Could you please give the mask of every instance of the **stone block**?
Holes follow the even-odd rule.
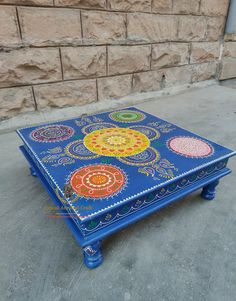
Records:
[[[156,71],[146,71],[148,72],[135,73],[133,76],[133,92],[138,92],[138,93],[142,92],[157,91],[161,89],[161,79],[162,75],[160,72]]]
[[[175,67],[163,69],[160,69],[159,71],[163,77],[164,74],[165,78],[164,83],[163,82],[164,87],[180,86],[181,85],[187,84],[191,82],[191,67],[190,65],[186,65],[186,66]]]
[[[230,79],[232,78],[236,78],[236,58],[224,58],[222,61],[222,67],[220,75],[220,80]]]
[[[33,111],[35,110],[35,106],[33,98],[32,91],[30,87],[17,87],[13,88],[10,88],[0,89],[0,120],[12,117],[20,113]]]
[[[112,10],[129,11],[137,11],[150,12],[151,10],[151,0],[108,0],[108,8]]]
[[[0,4],[6,4],[23,5],[32,5],[43,6],[45,5],[49,6],[53,6],[53,0],[0,0]]]
[[[236,58],[236,42],[225,42],[224,44],[224,48],[223,55],[226,57],[232,57]]]
[[[7,47],[15,45],[21,42],[18,25],[16,14],[16,10],[15,7],[5,6],[1,6],[0,9],[0,46],[7,46]]]
[[[206,40],[211,41],[215,41],[219,40],[219,38],[223,36],[224,32],[225,18],[223,17],[206,17],[207,26],[206,39]]]
[[[180,14],[197,14],[199,11],[200,0],[174,0],[173,3],[173,13]]]
[[[117,43],[125,40],[126,34],[126,19],[124,14],[111,12],[86,11],[82,11],[82,19],[83,33],[84,43],[94,44]]]
[[[106,6],[106,0],[55,0],[55,5],[58,6],[73,7],[90,8],[94,8],[92,9],[99,8],[105,8]]]
[[[152,3],[152,11],[156,13],[171,13],[172,11],[172,0],[153,0]]]
[[[171,16],[153,14],[138,13],[134,14],[128,14],[127,19],[127,30],[128,40],[134,42],[154,42],[169,41],[176,40],[177,34],[177,16]]]
[[[219,42],[202,42],[198,43],[192,43],[191,52],[190,62],[193,63],[198,63],[210,61],[219,59],[220,50],[219,45],[220,47]]]
[[[201,14],[207,15],[210,16],[221,16],[219,15],[226,16],[227,14],[228,7],[229,3],[229,0],[201,0],[201,6],[200,10]]]
[[[152,56],[151,69],[158,69],[167,67],[171,67],[175,66],[188,64],[189,56],[189,47],[187,43],[163,43],[161,44],[153,44],[152,47]]]
[[[236,41],[236,33],[225,33],[224,37],[224,41]]]
[[[64,44],[81,43],[81,32],[80,15],[80,11],[78,10],[59,8],[46,8],[24,7],[19,7],[19,18],[22,32],[22,36],[23,40],[26,44],[39,46],[64,45]]]
[[[71,79],[91,77],[106,76],[106,46],[98,46],[96,47],[67,47],[61,48],[61,53],[62,63],[63,67],[64,79]]]
[[[38,49],[28,48],[30,49],[22,49],[4,53],[0,53],[0,87],[6,87],[10,86],[30,84],[35,83],[41,83],[59,80],[61,80],[61,70],[60,63],[59,50],[55,48],[48,49],[44,48]]]
[[[132,75],[120,75],[122,76],[117,76],[97,79],[98,85],[98,99],[100,100],[113,99],[117,99],[123,97],[132,93]]]
[[[207,29],[207,23],[205,17],[199,16],[179,16],[179,28],[178,37],[180,40],[187,41],[200,41],[204,40],[206,35]]]
[[[34,86],[34,89],[37,106],[40,109],[51,107],[63,107],[77,105],[82,105],[93,102],[97,101],[96,82],[95,78],[90,80],[72,81],[41,85]]]
[[[196,82],[200,81],[209,80],[216,77],[216,71],[217,63],[215,62],[209,62],[205,63],[192,65],[192,82]]]
[[[111,75],[127,73],[131,73],[133,72],[149,70],[150,69],[150,65],[151,45],[141,45],[139,46],[108,46],[108,74]]]

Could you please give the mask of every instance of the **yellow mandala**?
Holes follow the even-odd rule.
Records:
[[[143,151],[148,147],[149,147],[150,143],[149,139],[143,134],[135,130],[127,128],[107,128],[105,129],[97,130],[92,132],[85,136],[84,141],[84,146],[92,152],[101,155],[106,156],[110,156],[123,157],[128,156],[135,155]]]

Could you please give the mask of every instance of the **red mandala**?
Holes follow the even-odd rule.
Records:
[[[110,165],[102,164],[97,165],[92,165],[85,167],[83,167],[74,172],[70,179],[70,183],[72,187],[77,194],[85,197],[96,198],[101,198],[108,197],[115,194],[119,192],[125,184],[126,180],[125,174],[121,170],[116,167]]]
[[[185,157],[199,158],[206,157],[212,154],[213,153],[213,149],[211,145],[197,138],[190,137],[186,137],[182,136],[183,137],[175,137],[171,139],[168,141],[168,145],[169,149],[180,155],[187,156]]]

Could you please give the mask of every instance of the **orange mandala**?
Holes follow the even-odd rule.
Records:
[[[104,198],[116,194],[122,190],[126,182],[126,177],[123,171],[116,167],[111,165],[99,164],[101,165],[92,165],[85,167],[83,167],[74,172],[70,179],[70,183],[73,189],[78,195],[91,198]]]
[[[150,143],[149,139],[142,133],[132,129],[126,128],[105,128],[107,129],[96,130],[85,136],[84,141],[84,146],[92,152],[100,155],[107,156],[112,156],[121,157],[135,155],[139,153],[144,151],[148,146],[149,148]]]

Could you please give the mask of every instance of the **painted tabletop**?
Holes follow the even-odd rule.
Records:
[[[132,199],[144,194],[176,178],[199,169],[212,162],[231,156],[233,151],[185,130],[179,127],[133,107],[122,110],[109,112],[58,122],[46,124],[34,127],[22,128],[17,131],[24,143],[56,186],[59,194],[66,196],[66,201],[72,206],[81,220],[90,218]]]

